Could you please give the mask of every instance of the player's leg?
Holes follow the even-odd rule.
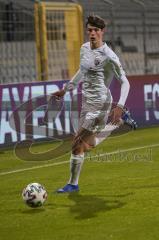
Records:
[[[95,141],[95,146],[96,146],[106,139],[107,137],[111,135],[112,132],[120,127],[121,127],[122,130],[122,126],[126,124],[129,128],[130,129],[136,130],[135,129],[137,128],[137,124],[133,118],[131,116],[130,112],[126,109],[124,109],[124,111],[121,117],[120,122],[116,125],[111,124],[111,122],[107,123],[103,129],[98,133],[96,134]],[[109,112],[106,113],[106,118],[108,118]]]
[[[119,125],[113,125],[110,123],[108,124],[106,124],[105,128],[103,128],[100,132],[96,134],[95,139],[95,143],[94,145],[96,146],[102,142],[108,137],[110,136],[112,132],[118,128],[119,128]]]
[[[70,177],[69,184],[77,185],[82,165],[83,165],[84,157],[84,153],[93,147],[94,147],[94,135],[92,132],[82,128],[78,133],[74,139],[72,146],[72,151],[70,163],[71,176]]]
[[[79,128],[79,129],[73,141],[72,148],[72,152],[70,160],[70,178],[68,183],[64,188],[58,189],[58,193],[68,192],[77,191],[78,189],[78,182],[80,174],[84,159],[84,153],[91,148],[95,146],[95,138],[96,132],[94,132],[95,127],[102,121],[104,116],[103,111],[103,105],[101,106],[95,106],[89,105],[85,103],[84,102],[83,107],[83,108],[80,115]],[[104,124],[105,126],[105,121]]]
[[[72,192],[77,191],[79,190],[78,183],[79,178],[81,170],[84,160],[84,153],[88,150],[93,146],[94,146],[94,137],[95,137],[93,133],[85,129],[81,128],[78,132],[73,141],[72,148],[72,152],[70,160],[70,178],[68,184],[64,187],[60,189],[57,190],[58,193]]]

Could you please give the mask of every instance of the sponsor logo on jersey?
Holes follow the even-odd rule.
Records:
[[[98,57],[96,57],[94,61],[95,66],[99,65],[101,63],[101,59]]]

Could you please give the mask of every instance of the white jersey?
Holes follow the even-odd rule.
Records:
[[[86,102],[91,104],[95,103],[99,103],[105,101],[109,101],[110,96],[109,87],[112,80],[114,76],[120,81],[121,85],[121,93],[120,98],[118,104],[124,106],[128,95],[129,89],[129,83],[125,75],[125,73],[116,54],[108,47],[105,42],[101,47],[95,49],[91,49],[90,42],[86,42],[88,43],[83,44],[81,48],[80,55],[80,68],[76,74],[69,83],[66,88],[68,89],[73,86],[74,87],[77,85],[78,81],[82,79],[83,83],[82,88],[83,86],[83,94]]]
[[[106,43],[100,47],[95,49],[91,49],[90,42],[88,42],[82,45],[80,53],[80,68],[76,74],[66,86],[65,89],[68,90],[73,88],[77,86],[78,82],[81,80],[83,81],[82,90],[82,107],[80,115],[79,128],[83,128],[92,131],[100,131],[104,128],[108,118],[111,109],[112,97],[109,88],[111,82],[114,76],[120,81],[121,85],[120,98],[117,104],[124,106],[128,95],[129,89],[129,83],[125,75],[125,73],[116,54],[108,47]]]

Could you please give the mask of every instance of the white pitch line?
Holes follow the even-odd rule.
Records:
[[[69,163],[69,161],[62,161],[64,162],[60,162],[47,164],[36,166],[31,167],[22,169],[12,170],[14,171],[2,172],[1,171],[0,176],[3,176],[11,174],[16,173],[32,170],[43,168],[49,167],[52,166],[56,166],[64,164]],[[100,157],[108,155],[116,154],[120,152],[121,153],[126,152],[133,151],[141,149],[145,149],[146,148],[151,147],[151,148],[159,146],[159,144],[154,144],[150,145],[146,145],[141,147],[131,148],[120,150],[115,151],[106,153],[100,154],[97,156],[91,156],[92,159],[93,158]],[[86,158],[90,158],[90,157],[88,157]]]
[[[102,157],[103,156],[107,156],[119,153],[130,152],[128,151],[133,151],[141,149],[144,149],[150,147],[150,148],[157,147],[159,146],[159,144],[153,144],[151,145],[146,145],[141,147],[131,148],[120,150],[115,151],[101,154],[99,154],[96,156],[91,156],[91,158]],[[88,158],[90,158],[89,156]]]
[[[68,161],[64,161],[62,162],[54,163],[46,164],[38,166],[35,166],[27,168],[15,170],[11,171],[5,172],[0,173],[0,176],[8,175],[13,173],[17,173],[31,170],[43,168],[51,166],[61,165],[70,162]]]

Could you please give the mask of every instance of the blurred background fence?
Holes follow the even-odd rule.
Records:
[[[130,75],[159,74],[159,4],[158,0],[90,0],[50,1],[37,2],[30,0],[0,0],[0,83],[26,82],[30,82],[38,80],[60,80],[69,79],[76,72],[79,62],[79,49],[83,41],[83,25],[82,21],[92,12],[99,15],[105,19],[107,23],[107,28],[105,36],[105,40],[115,51],[118,55],[127,74]],[[84,35],[84,40],[86,40],[86,35]]]
[[[8,1],[0,1],[0,79],[1,83],[10,83],[24,81],[22,82],[28,81],[32,81],[36,79],[37,68],[36,63],[36,47],[35,42],[34,19],[34,8],[26,8],[22,7],[14,2]]]
[[[38,80],[62,80],[71,78],[78,69],[79,63],[79,55],[80,47],[83,41],[83,27],[82,10],[80,5],[72,3],[47,3],[43,2],[35,3],[31,1],[0,1],[0,83],[26,82],[30,82]]]

